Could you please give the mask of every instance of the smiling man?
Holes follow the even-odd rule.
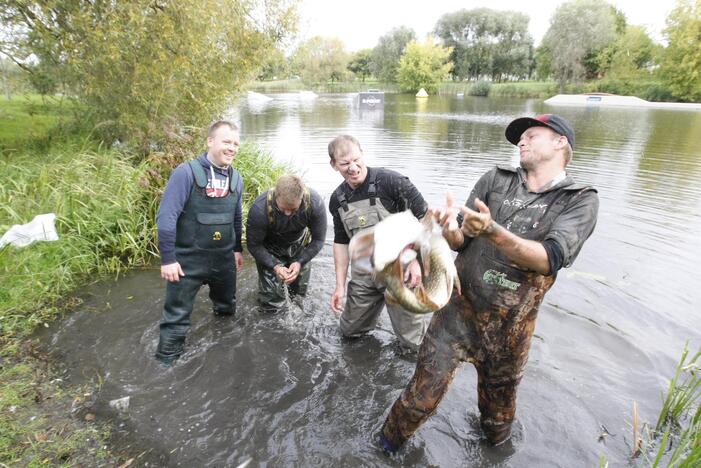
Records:
[[[311,261],[319,252],[323,246],[327,228],[326,211],[322,198],[317,192],[306,187],[300,178],[294,175],[283,175],[278,180],[275,187],[265,192],[256,198],[249,211],[247,219],[247,245],[249,251],[256,261],[259,278],[258,301],[262,310],[272,312],[284,309],[286,302],[286,287],[291,299],[301,301],[306,294],[311,272]]]
[[[519,148],[521,167],[497,166],[479,179],[458,216],[449,196],[445,209],[433,210],[433,214],[443,227],[443,235],[458,255],[455,263],[461,282],[462,295],[454,295],[448,305],[435,313],[421,347],[414,375],[391,409],[382,430],[381,443],[386,451],[395,452],[436,409],[445,394],[459,365],[471,361],[477,369],[478,404],[482,430],[487,439],[496,445],[510,438],[516,407],[516,392],[527,360],[539,306],[555,280],[558,270],[571,265],[596,225],[599,202],[596,189],[575,182],[564,170],[571,159],[575,140],[572,126],[561,116],[546,114],[534,118],[524,117],[510,122],[505,133],[507,140]]]
[[[378,223],[392,213],[409,210],[420,220],[427,213],[427,204],[420,193],[407,177],[388,169],[367,167],[363,159],[363,153],[358,141],[350,135],[340,135],[329,143],[328,150],[331,166],[345,179],[332,194],[329,204],[329,209],[333,216],[334,230],[333,252],[336,278],[336,286],[331,299],[331,309],[340,316],[340,331],[347,337],[356,337],[368,332],[375,327],[379,315],[385,305],[395,333],[403,347],[414,350],[418,349],[428,326],[429,315],[421,315],[410,313],[397,305],[385,304],[384,296],[385,287],[376,282],[369,273],[352,269],[346,292],[346,284],[349,261],[348,247],[352,236]],[[419,264],[414,260],[407,268],[407,281],[410,287],[416,286],[422,279]]]
[[[237,125],[227,121],[218,121],[210,126],[207,138],[207,152],[195,159],[180,165],[173,171],[166,187],[157,217],[160,253],[162,262],[161,277],[167,281],[165,301],[156,358],[168,366],[182,354],[196,294],[203,284],[208,284],[214,313],[218,315],[234,315],[236,308],[236,273],[243,265],[241,237],[242,231],[242,206],[243,180],[237,171],[231,166],[239,150],[240,140]]]

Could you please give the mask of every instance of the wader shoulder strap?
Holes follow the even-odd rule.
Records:
[[[373,207],[376,203],[377,192],[376,187],[376,172],[375,174],[374,170],[370,176],[368,188],[368,193],[371,207],[372,205]]]
[[[194,179],[197,186],[202,189],[206,187],[207,183],[207,176],[205,171],[201,164],[196,160],[191,160],[187,162],[193,172]]]
[[[242,195],[242,190],[243,180],[241,175],[235,170],[230,166],[228,172],[230,183],[230,192],[234,194],[235,196]]]
[[[268,222],[270,227],[272,227],[274,223],[273,214],[273,205],[272,205],[274,198],[275,191],[274,188],[272,188],[268,190],[267,195],[267,202],[266,202]]]
[[[344,211],[348,211],[348,203],[345,195],[342,191],[340,186],[334,193],[339,203]]]

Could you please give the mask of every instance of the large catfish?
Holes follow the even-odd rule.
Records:
[[[454,286],[460,291],[460,283],[449,246],[441,234],[431,216],[427,215],[422,221],[418,221],[409,210],[389,216],[376,225],[353,236],[349,245],[349,255],[355,269],[372,273],[376,279],[386,285],[385,298],[390,303],[397,303],[410,312],[421,314],[433,312],[446,305],[452,294]],[[412,289],[407,286],[404,278],[406,265],[418,257],[423,279],[420,285]]]

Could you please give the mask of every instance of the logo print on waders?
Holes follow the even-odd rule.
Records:
[[[485,271],[482,278],[485,283],[498,286],[515,291],[520,285],[520,283],[508,280],[505,273],[490,269],[490,270]]]
[[[361,227],[365,226],[366,224],[366,218],[364,216],[360,216],[359,219],[359,223]]]
[[[213,240],[217,241],[221,240],[221,233],[219,231],[215,231],[213,235]]]

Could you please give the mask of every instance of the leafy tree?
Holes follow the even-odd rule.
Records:
[[[265,58],[257,78],[260,80],[270,80],[287,78],[289,75],[290,64],[282,51],[278,49],[272,49]]]
[[[666,83],[674,95],[680,99],[686,101],[701,102],[701,0],[678,0],[677,5],[667,18],[667,26],[664,32],[668,45],[664,52],[661,73]]]
[[[453,48],[451,57],[455,67],[452,75],[459,79],[476,79],[486,76],[498,81],[505,77],[524,77],[529,74],[533,41],[528,31],[529,18],[522,13],[510,11],[498,11],[487,8],[479,8],[470,10],[465,9],[443,15],[436,24],[435,31],[444,44]]]
[[[294,4],[288,4],[286,0],[193,0],[186,2],[139,0],[122,1],[58,0],[0,0],[0,29],[15,33],[11,41],[0,42],[0,49],[20,64],[29,52],[73,95],[86,104],[96,123],[96,131],[109,142],[118,139],[131,142],[147,152],[156,143],[169,136],[176,136],[186,125],[202,126],[225,110],[228,97],[256,74],[263,57],[293,29],[296,23]]]
[[[42,96],[49,96],[54,94],[58,91],[59,85],[50,67],[45,66],[44,62],[38,64],[29,66],[28,69],[29,73],[28,80],[33,89]]]
[[[609,77],[616,78],[632,78],[643,73],[649,74],[648,69],[652,65],[653,57],[656,46],[643,27],[639,26],[627,26],[625,32],[621,35],[610,45],[601,50],[598,56],[599,71]]]
[[[549,79],[553,75],[552,62],[552,52],[548,46],[543,44],[536,48],[534,55],[536,77],[541,80]]]
[[[372,49],[363,49],[356,52],[351,59],[348,65],[348,69],[357,76],[359,76],[363,82],[365,82],[365,78],[371,74],[371,61]]]
[[[302,79],[305,83],[310,84],[341,80],[345,75],[348,62],[348,55],[345,51],[343,42],[337,38],[327,38],[315,36],[300,44],[293,54],[292,59],[293,69]]]
[[[616,34],[616,21],[611,6],[602,0],[574,0],[563,4],[558,7],[552,17],[550,26],[543,40],[543,45],[552,51],[552,65],[553,73],[560,85],[560,92],[563,91],[565,83],[579,80],[586,75],[585,59],[593,53],[605,47],[615,40]]]
[[[435,43],[433,37],[429,37],[423,45],[412,40],[407,46],[406,51],[400,60],[397,79],[401,89],[410,92],[416,92],[422,87],[429,93],[435,93],[440,82],[447,77],[451,70],[453,65],[449,60],[452,49]]]
[[[385,82],[396,82],[399,62],[406,49],[408,43],[416,39],[416,35],[413,29],[403,26],[393,29],[381,37],[372,52],[371,59],[371,73],[379,80]]]

